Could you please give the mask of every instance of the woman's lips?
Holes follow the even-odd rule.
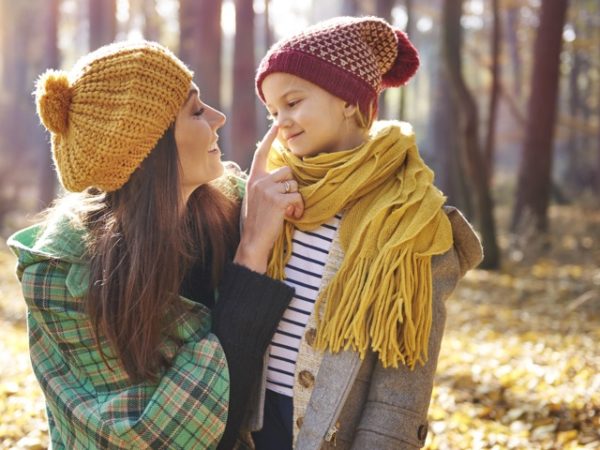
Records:
[[[209,151],[209,153],[220,153],[220,150],[218,144],[218,137],[216,137],[214,142]]]

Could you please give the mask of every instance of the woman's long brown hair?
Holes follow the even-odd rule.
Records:
[[[86,221],[89,229],[90,287],[86,301],[87,309],[94,327],[96,340],[99,347],[102,340],[106,339],[131,380],[135,382],[154,379],[169,363],[161,352],[160,342],[170,332],[164,319],[168,313],[179,306],[178,294],[185,272],[197,258],[211,267],[213,289],[217,285],[226,259],[231,257],[239,238],[237,202],[211,185],[203,185],[193,192],[183,212],[179,195],[180,170],[173,128],[171,126],[125,185],[117,191],[104,194],[104,205],[89,214]]]

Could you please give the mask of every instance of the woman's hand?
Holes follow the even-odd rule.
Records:
[[[273,125],[269,130],[257,148],[254,155],[247,184],[246,195],[242,212],[245,218],[241,239],[234,261],[257,272],[264,273],[266,270],[269,254],[276,239],[282,231],[285,215],[299,219],[303,215],[304,205],[302,198],[298,192],[298,186],[289,167],[282,167],[271,173],[266,170],[269,150],[277,134],[277,126]]]

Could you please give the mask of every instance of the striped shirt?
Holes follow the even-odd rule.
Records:
[[[285,269],[285,283],[295,288],[295,294],[280,322],[271,343],[269,354],[267,376],[267,388],[281,394],[292,397],[293,391],[295,367],[299,348],[306,324],[313,311],[327,257],[329,253],[334,236],[339,226],[341,215],[337,215],[314,231],[304,232],[296,229],[293,234],[292,255]]]

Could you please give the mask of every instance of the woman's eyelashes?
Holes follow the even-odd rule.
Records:
[[[201,108],[197,110],[197,111],[193,113],[193,115],[198,117],[202,115],[205,111],[205,108],[201,107]]]

